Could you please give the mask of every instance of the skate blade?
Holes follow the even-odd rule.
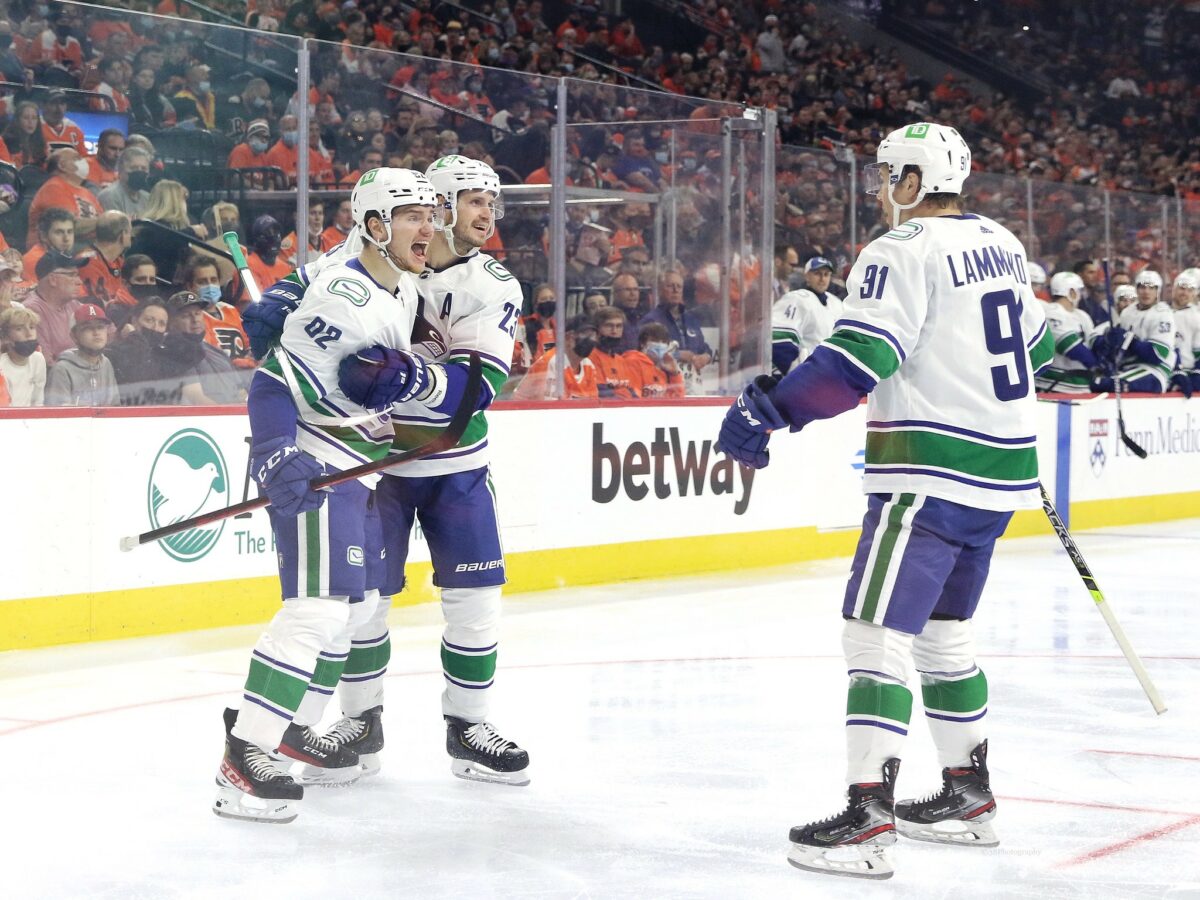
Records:
[[[361,754],[359,758],[360,764],[360,770],[361,777],[370,777],[378,774],[381,768],[381,763],[380,754],[376,753],[370,753],[366,754]]]
[[[299,812],[299,801],[283,799],[267,799],[248,795],[236,788],[221,786],[211,809],[215,815],[224,818],[266,824],[286,824],[295,820]]]
[[[993,828],[989,822],[959,820],[955,819],[929,824],[907,822],[897,817],[896,828],[899,833],[908,839],[938,844],[986,848],[998,846],[1000,842]]]
[[[462,779],[487,783],[503,784],[511,786],[525,786],[529,784],[530,780],[527,770],[521,770],[514,772],[499,772],[477,763],[468,760],[452,759],[452,774]]]
[[[297,765],[294,772],[290,773],[297,783],[305,786],[328,787],[347,787],[355,784],[364,773],[360,765],[336,768],[324,768],[301,763]]]
[[[895,872],[885,845],[851,845],[829,848],[821,848],[792,843],[788,856],[789,864],[799,869],[824,874],[878,880],[891,878]]]

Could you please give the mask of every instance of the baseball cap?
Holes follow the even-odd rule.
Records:
[[[103,310],[98,304],[86,303],[76,309],[72,317],[72,329],[92,324],[106,324],[110,322]]]
[[[2,256],[0,256],[0,276],[3,276],[7,273],[12,273],[19,277],[21,274],[21,270],[15,266]]]
[[[209,304],[195,293],[191,291],[184,290],[173,293],[165,300],[165,305],[169,312],[181,311],[192,306],[196,306],[207,307]]]
[[[59,269],[77,269],[86,264],[86,260],[72,257],[57,251],[52,251],[47,253],[38,260],[35,266],[35,276],[40,279]]]
[[[61,101],[66,102],[68,98],[66,92],[62,90],[56,89],[48,92],[45,99],[45,102]]]
[[[268,122],[263,119],[255,119],[250,122],[246,132],[247,136],[256,132],[261,132],[267,135],[270,135],[270,127]]]
[[[824,257],[820,256],[814,256],[806,262],[804,272],[812,272],[822,268],[827,268],[832,272],[834,267],[831,261]]]

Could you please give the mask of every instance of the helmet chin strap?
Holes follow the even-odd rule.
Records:
[[[897,228],[900,223],[900,215],[902,211],[912,209],[919,205],[924,199],[926,192],[926,187],[922,184],[918,191],[917,195],[913,202],[908,204],[899,204],[895,199],[890,180],[883,185],[881,189],[887,191],[888,197],[892,207],[891,220],[891,228]]]
[[[369,230],[366,230],[365,237],[371,244],[375,246],[384,262],[392,268],[396,273],[401,275],[408,274],[409,270],[401,265],[397,265],[400,261],[399,257],[395,256],[386,246],[390,242],[392,235],[390,223],[383,223],[386,234],[384,242],[380,243],[370,235]]]

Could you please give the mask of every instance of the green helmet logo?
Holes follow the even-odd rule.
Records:
[[[219,446],[209,435],[197,429],[184,429],[168,438],[154,459],[148,481],[148,513],[152,529],[179,522],[227,506],[229,501],[229,485],[228,470]],[[157,543],[171,557],[182,562],[196,561],[209,553],[223,532],[225,521],[200,526],[162,539]]]

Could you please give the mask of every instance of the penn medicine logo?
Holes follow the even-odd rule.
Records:
[[[1095,477],[1099,477],[1102,473],[1107,460],[1106,446],[1110,423],[1108,419],[1090,419],[1089,424],[1089,443],[1091,447],[1089,455],[1089,463]]]
[[[159,450],[152,465],[148,481],[148,513],[152,529],[175,523],[227,506],[229,502],[229,481],[226,463],[218,445],[209,435],[197,429],[184,429],[169,437]],[[212,550],[224,529],[225,521],[221,520],[164,538],[157,542],[168,555],[181,562],[191,562],[202,558]]]

